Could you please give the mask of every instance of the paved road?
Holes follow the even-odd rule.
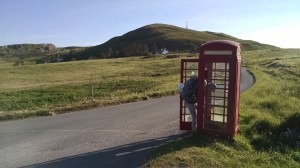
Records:
[[[241,92],[245,91],[246,90],[252,86],[255,82],[255,79],[244,66],[243,68],[242,66],[241,71],[241,81],[240,88]]]
[[[58,115],[13,121],[0,122],[0,167],[137,167],[145,160],[156,147],[164,143],[180,139],[187,133],[179,130],[179,106],[178,95],[151,100],[95,109]],[[243,68],[242,73],[241,90],[244,90],[252,85],[254,80],[250,74]]]

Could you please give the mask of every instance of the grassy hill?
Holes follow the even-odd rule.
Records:
[[[57,48],[52,44],[20,44],[4,46],[0,46],[0,57],[13,61],[22,63],[24,59],[32,57],[31,61],[35,61],[38,63],[43,63],[64,61],[81,60],[104,58],[114,58],[132,56],[142,56],[153,55],[160,52],[161,48],[166,48],[169,52],[173,53],[177,52],[181,53],[192,52],[198,52],[199,46],[208,41],[220,39],[237,41],[242,44],[244,51],[266,49],[277,49],[277,47],[248,40],[242,40],[226,34],[206,31],[199,31],[163,24],[151,24],[129,32],[121,36],[115,37],[100,45],[89,47],[73,47]]]
[[[73,47],[57,48],[52,44],[20,44],[4,46],[0,46],[0,57],[13,61],[21,62],[31,57],[30,61],[35,61],[38,63],[43,63],[64,61],[81,60],[104,58],[114,58],[132,56],[140,56],[153,55],[160,52],[161,48],[166,48],[169,52],[173,53],[177,52],[181,53],[192,52],[198,52],[199,46],[204,43],[213,40],[221,39],[226,40],[232,40],[241,43],[245,51],[251,50],[270,49],[276,49],[277,47],[248,40],[242,40],[226,34],[206,31],[199,31],[163,24],[151,24],[129,32],[121,36],[115,37],[100,45],[89,47]]]
[[[246,40],[242,40],[232,36],[221,33],[210,32],[206,31],[199,31],[177,27],[175,26],[163,24],[152,24],[137,29],[129,32],[121,36],[115,37],[104,43],[70,55],[66,55],[64,59],[66,60],[70,60],[73,58],[79,59],[102,58],[121,57],[132,56],[149,55],[157,53],[163,48],[165,48],[170,52],[197,52],[200,45],[204,43],[212,40],[221,39],[231,40],[236,41],[242,44],[244,50],[272,49],[278,48],[277,47],[269,45],[259,43],[254,41]]]

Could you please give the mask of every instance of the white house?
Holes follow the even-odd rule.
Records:
[[[167,49],[166,48],[162,48],[160,52],[162,54],[168,54],[169,53]]]

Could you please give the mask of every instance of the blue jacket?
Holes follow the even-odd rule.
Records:
[[[182,98],[187,102],[187,103],[192,104],[196,103],[197,94],[198,90],[198,78],[194,77],[191,78],[185,82],[184,87],[181,93]]]

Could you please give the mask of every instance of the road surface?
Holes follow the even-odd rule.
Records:
[[[51,116],[12,121],[0,122],[0,168],[11,167],[137,167],[143,163],[144,159],[148,157],[155,148],[162,144],[182,138],[187,133],[179,130],[179,97],[177,95],[157,99],[94,109],[70,113]],[[253,77],[243,67],[242,72],[241,89],[242,91],[250,87],[254,81]]]

